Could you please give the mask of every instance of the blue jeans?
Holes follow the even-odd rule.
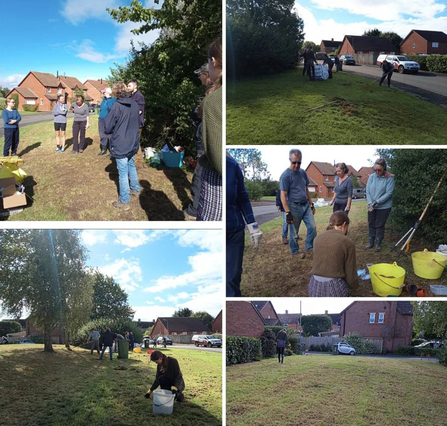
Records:
[[[113,346],[108,346],[104,345],[102,351],[102,352],[99,359],[102,359],[104,354],[107,347],[109,348],[110,360],[114,359],[113,358]]]
[[[294,225],[291,225],[287,224],[286,218],[286,214],[284,211],[283,216],[284,220],[283,225],[283,237],[287,237],[287,236],[289,232],[289,245],[291,253],[291,254],[295,254],[298,253],[299,249],[298,244],[298,235],[295,231]]]
[[[116,159],[117,167],[119,174],[119,195],[121,203],[128,203],[130,200],[130,189],[139,192],[140,191],[140,187],[136,170],[135,165],[135,155],[130,158],[126,158]],[[130,186],[128,185],[130,180]]]
[[[241,297],[240,285],[242,272],[242,268],[244,248],[245,228],[237,231],[227,231],[226,236],[226,297]]]
[[[312,211],[308,202],[306,202],[303,206],[298,203],[290,202],[289,204],[290,210],[294,218],[294,223],[296,235],[298,235],[299,228],[302,220],[307,228],[307,233],[305,243],[305,250],[313,250],[313,242],[317,234],[315,220]],[[296,242],[297,248],[298,246],[298,242]],[[292,240],[292,238],[289,239]]]

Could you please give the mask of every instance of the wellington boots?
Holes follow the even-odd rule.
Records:
[[[382,241],[378,239],[377,239],[374,251],[377,252],[381,251],[381,243]]]
[[[370,249],[374,247],[375,237],[370,237],[369,240],[368,244],[364,247],[365,250]]]

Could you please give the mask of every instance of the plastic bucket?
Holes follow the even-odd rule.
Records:
[[[180,152],[162,152],[162,156],[163,161],[167,167],[172,168],[178,168],[182,166],[183,162],[184,155],[184,151]]]
[[[172,414],[174,402],[175,394],[169,390],[157,389],[153,391],[153,413],[156,414],[168,415]]]
[[[378,295],[383,297],[392,296],[400,296],[404,285],[406,271],[395,262],[392,264],[375,264],[369,268],[373,290]]]
[[[445,256],[438,253],[428,251],[426,248],[424,251],[416,252],[412,253],[412,258],[413,268],[416,275],[422,278],[427,279],[439,279],[441,276],[445,266],[447,262],[447,258]]]

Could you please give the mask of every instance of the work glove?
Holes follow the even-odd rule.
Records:
[[[349,213],[350,209],[350,207],[346,206],[344,211],[348,213]]]
[[[294,219],[293,216],[290,211],[288,212],[286,212],[286,220],[287,224],[292,224],[294,223]]]
[[[376,203],[377,202],[373,202],[373,203],[368,204],[368,212],[372,212],[374,210]]]
[[[314,206],[314,205],[313,201],[311,204],[310,202],[310,207],[312,211],[312,214],[315,215],[316,210]]]
[[[150,390],[145,394],[145,398],[150,399],[152,394],[152,390]]]
[[[258,225],[257,222],[253,222],[255,223],[247,224],[248,228],[251,242],[254,247],[258,247],[263,234],[260,230]]]
[[[174,392],[178,392],[178,388],[175,386],[171,386],[171,390]]]

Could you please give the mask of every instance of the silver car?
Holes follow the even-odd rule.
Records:
[[[341,354],[345,354],[354,355],[356,354],[356,350],[346,342],[339,342],[337,346],[338,346],[338,353]]]

